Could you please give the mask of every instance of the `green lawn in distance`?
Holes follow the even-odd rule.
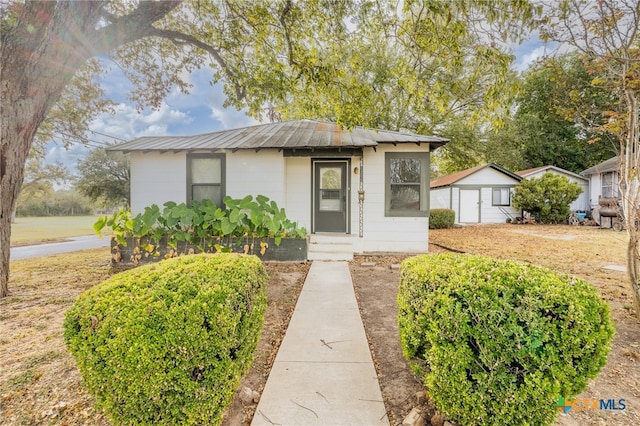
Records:
[[[94,235],[93,225],[97,220],[99,216],[93,215],[91,216],[63,216],[41,217],[17,217],[15,221],[12,225],[11,240],[11,245],[23,245],[27,243],[36,243],[46,241],[53,241],[70,237],[88,235]]]

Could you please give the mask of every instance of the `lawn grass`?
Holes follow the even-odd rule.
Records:
[[[110,265],[110,255],[108,249],[103,248],[38,258],[12,261],[9,285],[10,295],[0,300],[0,394],[0,425],[38,424],[87,425],[108,426],[100,413],[93,410],[91,397],[84,391],[74,360],[67,351],[63,339],[62,323],[66,312],[81,292],[105,280],[116,272]]]
[[[89,216],[64,216],[42,217],[18,217],[12,225],[11,240],[11,245],[16,246],[58,240],[70,237],[89,235],[94,234],[93,225],[97,220],[99,216],[95,215]]]
[[[84,388],[75,361],[66,348],[63,337],[63,322],[65,313],[73,304],[79,294],[103,281],[124,268],[111,266],[109,249],[100,248],[37,258],[12,261],[9,285],[10,295],[0,300],[0,425],[19,425],[110,426],[101,413],[93,407],[94,401]],[[307,265],[285,264],[265,264],[268,273],[267,292],[269,301],[261,343],[262,351],[257,351],[251,381],[242,382],[256,390],[257,376],[266,379],[304,280]],[[241,420],[244,410],[241,401],[237,398],[235,412]],[[248,423],[239,420],[226,423],[234,426]]]
[[[102,248],[41,258],[13,261],[11,265],[10,296],[0,300],[0,425],[34,424],[49,425],[86,425],[108,426],[108,422],[93,407],[93,400],[84,389],[74,360],[65,348],[62,326],[64,315],[79,294],[118,272],[110,267],[110,251]],[[607,367],[582,396],[586,398],[627,398],[627,409],[619,413],[603,410],[572,410],[569,416],[562,414],[556,426],[603,424],[612,425],[640,425],[640,391],[639,385],[640,335],[638,321],[633,310],[625,273],[604,269],[605,265],[625,265],[627,233],[588,227],[526,225],[497,225],[430,231],[430,241],[468,252],[506,259],[516,259],[583,277],[596,286],[611,306],[617,325],[617,334]],[[271,347],[282,339],[281,334],[266,334],[266,343]],[[293,276],[285,271],[281,275],[269,274],[276,280]],[[284,317],[282,313],[270,321],[280,323]],[[262,359],[255,364],[262,367],[266,362]],[[268,369],[259,373],[269,376]],[[284,293],[290,287],[279,287]]]

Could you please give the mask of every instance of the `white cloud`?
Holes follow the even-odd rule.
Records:
[[[100,114],[91,122],[87,136],[91,141],[89,147],[79,144],[71,146],[68,150],[52,142],[48,146],[45,162],[50,163],[59,161],[66,165],[70,170],[75,171],[78,159],[84,159],[92,148],[106,142],[110,143],[128,141],[143,136],[182,135],[193,135],[253,125],[260,122],[233,108],[224,108],[223,104],[226,99],[221,83],[210,85],[213,70],[207,69],[196,70],[186,77],[193,86],[190,94],[184,94],[175,89],[170,92],[158,110],[148,109],[138,112],[134,104],[125,99],[132,86],[117,67],[112,67],[111,72],[99,82],[105,87],[106,96],[120,103],[116,106],[114,114]]]
[[[230,129],[249,126],[259,124],[259,121],[247,116],[244,112],[238,111],[232,108],[226,108],[211,106],[211,112],[210,117],[220,122],[223,129]]]
[[[180,126],[187,125],[193,121],[193,118],[186,112],[174,109],[163,103],[158,110],[147,109],[143,111],[139,112],[131,105],[122,103],[117,105],[115,114],[101,114],[93,120],[89,127],[92,130],[124,140],[130,140],[142,136],[163,135],[170,134],[169,130],[171,126]],[[91,135],[90,139],[108,140],[108,137]]]
[[[516,62],[516,70],[522,71],[529,67],[531,64],[535,63],[538,59],[543,57],[547,54],[547,50],[546,46],[538,46],[532,50],[527,53],[523,54]]]
[[[79,160],[84,159],[92,148],[81,144],[76,144],[71,146],[67,149],[60,144],[51,141],[47,146],[48,146],[47,152],[45,156],[44,162],[48,164],[59,162],[63,164],[71,173],[75,173],[78,161]]]
[[[209,69],[199,69],[190,74],[189,82],[194,85],[190,94],[186,95],[175,89],[167,98],[167,103],[173,107],[182,110],[187,110],[194,118],[193,126],[189,128],[183,128],[182,134],[196,134],[212,132],[219,130],[243,127],[259,123],[256,119],[248,117],[244,111],[239,111],[232,107],[225,108],[223,105],[226,99],[222,83],[210,84],[213,72]]]
[[[538,59],[549,53],[549,47],[541,40],[540,40],[538,32],[534,32],[530,34],[529,38],[524,41],[520,44],[511,46],[516,57],[513,67],[518,71],[523,71],[526,69]]]

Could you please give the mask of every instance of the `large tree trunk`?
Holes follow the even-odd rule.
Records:
[[[88,40],[82,40],[84,34],[94,30],[100,3],[83,2],[79,3],[27,2],[21,11],[22,25],[15,27],[3,40],[0,55],[0,250],[0,298],[8,294],[11,224],[12,216],[23,179],[25,163],[38,128],[74,74],[92,54],[84,45]]]
[[[141,2],[128,15],[115,17],[105,13],[103,7],[108,1],[36,1],[16,2],[8,6],[13,14],[10,23],[4,28],[0,56],[0,298],[8,295],[8,284],[10,253],[11,218],[24,176],[24,167],[35,135],[46,116],[76,72],[92,57],[111,51],[119,46],[144,37],[162,36],[152,25],[177,7],[182,0],[173,0],[157,2]]]
[[[640,319],[640,198],[640,137],[638,115],[640,111],[636,94],[629,88],[625,92],[627,112],[627,132],[624,144],[621,148],[620,160],[620,186],[625,225],[629,238],[627,257],[627,265],[632,297],[636,314]]]
[[[12,217],[23,177],[23,170],[33,137],[33,131],[30,139],[28,135],[22,136],[18,133],[15,125],[24,123],[9,118],[3,108],[1,130],[2,145],[0,153],[0,251],[2,255],[0,261],[0,298],[8,295],[8,281],[10,254],[10,241]],[[7,98],[3,97],[3,105]]]

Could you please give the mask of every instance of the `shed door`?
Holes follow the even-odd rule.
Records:
[[[348,160],[339,160],[337,161],[314,161],[313,198],[313,232],[332,232],[347,233],[348,206]]]
[[[462,223],[479,223],[480,219],[480,190],[475,189],[473,190],[460,190],[460,199],[459,222]]]

